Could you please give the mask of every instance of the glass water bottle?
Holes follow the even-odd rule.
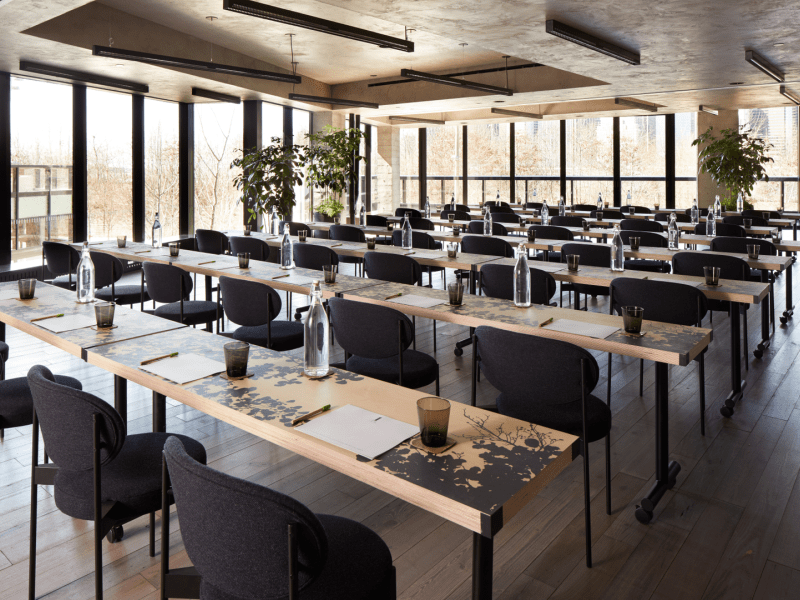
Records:
[[[716,237],[716,219],[715,210],[709,211],[706,223],[706,235],[712,237]]]
[[[359,225],[363,227],[367,226],[366,225],[366,208],[364,203],[361,203],[361,207],[359,213]]]
[[[718,194],[715,198],[714,210],[715,216],[717,219],[721,219],[722,209],[719,196]]]
[[[156,212],[154,218],[152,229],[152,248],[160,248],[162,244],[162,227],[159,218],[159,214],[160,213]]]
[[[624,247],[619,226],[617,223],[614,227],[614,235],[612,240],[611,259],[611,271],[624,271]]]
[[[517,260],[514,269],[514,279],[513,284],[514,302],[517,307],[531,307],[531,283],[530,272],[527,261],[527,249],[525,245],[521,243],[515,251]]]
[[[563,196],[561,196],[558,208],[560,217],[564,217],[566,214],[566,209],[565,200]]]
[[[304,371],[307,376],[314,378],[326,376],[329,372],[329,340],[330,328],[328,315],[322,302],[322,294],[319,280],[313,280],[311,288],[311,303],[304,324]]]
[[[698,199],[694,198],[690,213],[691,221],[692,224],[697,224],[699,221],[699,210],[697,200]]]
[[[77,268],[77,301],[80,303],[89,303],[95,301],[95,268],[91,259],[88,246],[88,242],[84,242],[81,254],[81,258]]]
[[[549,208],[545,199],[542,204],[541,213],[541,225],[549,225]]]
[[[273,206],[270,218],[270,233],[275,236],[279,235],[279,228],[280,220],[277,212],[277,208]]]
[[[425,209],[424,207],[425,212],[425,216],[426,220],[431,218],[431,210],[429,196],[426,196]]]
[[[741,214],[743,210],[743,199],[742,194],[740,191],[737,198],[736,210]]]
[[[626,204],[629,209],[629,213],[632,202],[632,197],[631,190],[630,191],[629,189],[627,193]]]
[[[676,216],[674,212],[670,216],[670,221],[668,227],[668,248],[674,250],[678,250],[679,236],[679,231]]]
[[[402,248],[407,249],[411,249],[413,240],[412,227],[410,223],[410,213],[406,212],[404,218],[402,230]]]
[[[290,236],[290,228],[287,222],[284,227],[283,237],[281,243],[281,268],[286,269],[290,269],[292,266],[293,257],[292,248],[292,242]]]
[[[488,235],[491,236],[492,234],[493,223],[492,222],[492,214],[490,209],[487,209],[484,216],[484,235]]]
[[[451,210],[455,211],[456,209],[456,204],[454,194],[451,197]]]
[[[602,192],[601,194],[600,192],[597,200],[596,207],[598,211],[602,211],[604,207],[602,196]]]

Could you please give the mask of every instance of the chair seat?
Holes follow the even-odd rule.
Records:
[[[632,270],[661,273],[671,273],[671,267],[669,263],[659,261],[643,259],[626,259],[624,262],[624,268]]]
[[[422,352],[408,349],[403,354],[403,387],[415,389],[433,383],[436,379],[438,372],[438,364],[434,358]],[[374,359],[352,356],[345,363],[337,363],[332,366],[350,371],[361,375],[388,382],[397,384],[399,375],[399,360],[397,356],[379,359]]]
[[[528,409],[522,415],[516,410],[520,404],[506,401],[505,394],[501,393],[496,400],[499,413],[505,415],[563,432],[582,437],[581,406],[581,400],[562,404],[548,404],[536,403],[534,397],[528,405]],[[587,411],[587,432],[589,444],[605,437],[611,429],[611,413],[607,404],[593,395],[588,395],[586,399]]]
[[[54,278],[51,283],[55,286],[65,289],[76,290],[76,275],[73,274],[71,277],[71,284],[69,275],[62,275]]]
[[[300,597],[304,600],[386,600],[393,597],[394,583],[391,553],[383,540],[374,532],[360,523],[340,517],[320,514],[318,518],[325,530],[328,540],[328,552],[326,562],[317,578],[310,584],[300,590]],[[200,597],[206,600],[248,600],[250,599],[225,592],[206,582],[201,580]],[[270,600],[288,600],[288,593],[284,596],[270,596]]]
[[[555,251],[550,251],[546,254],[548,254],[548,262],[562,262],[561,252]],[[544,261],[545,252],[538,252],[535,257],[535,260]]]
[[[282,321],[274,320],[270,323],[272,346],[268,346],[267,325],[255,326],[242,326],[232,332],[233,338],[277,351],[288,351],[304,346],[304,327],[302,323],[294,321]]]
[[[206,324],[215,321],[217,317],[217,304],[212,301],[199,301],[184,301],[183,306],[184,317],[183,324],[190,325]],[[157,316],[173,321],[180,322],[180,302],[174,302],[157,308],[153,313]]]
[[[5,428],[19,427],[31,424],[33,415],[33,402],[26,376],[0,381],[0,427]],[[83,389],[80,381],[71,377],[56,375],[55,379],[57,383],[71,387],[78,390]],[[6,357],[8,347],[6,345]]]
[[[363,257],[349,256],[338,255],[338,259],[340,263],[359,264],[363,263]]]
[[[8,360],[9,354],[9,345],[4,342],[0,342],[0,357],[1,355],[4,362]]]
[[[98,299],[109,302],[114,302],[121,305],[131,305],[141,302],[141,285],[114,285],[115,296],[112,296],[112,290],[111,286],[100,289],[96,291],[95,295]],[[144,302],[151,300],[145,286],[144,295]]]
[[[573,283],[572,288],[575,292],[595,297],[598,296],[608,296],[610,292],[608,287],[590,285]],[[569,289],[562,286],[562,290],[566,290]]]
[[[128,436],[118,456],[108,465],[102,467],[101,489],[103,502],[114,501],[120,503],[122,512],[134,515],[142,515],[161,509],[162,469],[162,452],[165,441],[171,436],[179,438],[189,455],[205,465],[206,453],[202,444],[186,436],[169,433],[146,433]],[[54,494],[57,507],[68,516],[79,519],[90,520],[94,519],[92,471],[68,471],[60,469],[54,481]]]

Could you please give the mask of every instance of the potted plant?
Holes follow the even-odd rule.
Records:
[[[318,213],[326,216],[338,224],[340,219],[340,214],[344,208],[343,204],[339,202],[334,196],[328,196],[321,204],[317,206],[316,211]]]
[[[713,136],[713,126],[692,142],[693,146],[707,144],[699,153],[699,172],[709,174],[716,184],[725,187],[728,193],[720,202],[727,209],[735,209],[738,193],[742,194],[743,198],[752,194],[753,187],[757,181],[769,181],[764,165],[774,160],[766,154],[773,144],[767,144],[762,138],[754,137],[744,130],[749,126],[743,124],[739,131],[732,129],[723,129],[719,138]],[[745,202],[745,208],[752,208],[751,204]]]
[[[295,197],[295,186],[302,184],[306,148],[298,145],[284,145],[281,138],[273,137],[269,146],[244,152],[232,162],[231,168],[238,167],[242,169],[240,173],[234,177],[233,186],[242,192],[241,200],[249,214],[248,221],[256,221],[259,215],[269,215],[274,207],[282,220],[289,220],[296,202]]]

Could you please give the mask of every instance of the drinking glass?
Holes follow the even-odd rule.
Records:
[[[760,245],[752,244],[747,244],[746,248],[749,259],[758,259],[760,251]]]
[[[744,220],[743,218],[743,223],[744,227],[748,229],[752,227],[752,218],[745,218]]]
[[[109,328],[113,326],[113,322],[115,310],[115,303],[101,303],[95,305],[96,324],[98,328]]]
[[[434,448],[445,446],[447,439],[447,434],[449,421],[450,405],[449,401],[436,397],[425,397],[417,401],[419,423],[422,443],[426,446]]]
[[[451,224],[452,223],[455,221],[455,214],[453,213],[449,213],[448,216],[448,220]]]
[[[771,214],[770,212],[763,212],[762,215],[764,219],[764,220],[769,221]]]
[[[247,367],[249,355],[249,350],[250,344],[246,342],[237,341],[227,343],[223,346],[226,368],[227,377],[244,377],[247,372]]]
[[[457,258],[457,252],[458,244],[454,242],[450,242],[452,243],[448,243],[447,248],[448,258],[453,259]]]
[[[584,232],[585,231],[590,231],[590,225],[588,221],[587,220],[583,220],[582,224]]]
[[[464,285],[457,282],[449,283],[448,287],[449,301],[451,305],[458,306],[462,305],[463,297]]]
[[[298,236],[299,242],[306,242],[307,238],[307,231],[305,230],[301,230],[298,232]]]
[[[237,254],[238,262],[240,269],[245,269],[249,268],[250,254],[249,252],[243,252]]]
[[[659,203],[655,203],[654,207],[657,212],[660,208],[660,204]]]
[[[634,306],[624,306],[622,309],[624,332],[632,334],[640,334],[643,320],[643,308]]]
[[[177,242],[173,242],[169,244],[169,251],[170,257],[178,257],[179,255],[180,247],[178,243]]]
[[[22,279],[18,280],[19,295],[21,300],[29,300],[34,298],[36,279],[31,278],[29,279]]]
[[[456,236],[460,236],[460,227],[458,226],[454,226],[453,228],[452,235],[458,237]]]
[[[579,267],[579,262],[580,256],[578,255],[572,254],[566,256],[567,260],[568,270],[573,272],[578,271]]]
[[[323,265],[322,269],[324,276],[324,283],[329,284],[335,283],[336,276],[338,265]]]
[[[368,250],[374,250],[376,245],[376,242],[374,238],[371,238],[366,241],[367,246]]]
[[[775,229],[770,232],[772,241],[775,245],[776,244],[780,243],[782,238],[782,234],[780,229]]]
[[[704,267],[704,272],[706,285],[710,285],[715,286],[719,285],[720,271],[722,270],[718,267]]]
[[[596,218],[598,221],[602,221],[603,219],[603,211],[596,211]]]
[[[527,238],[529,243],[535,243],[536,239],[536,231],[532,229],[529,229],[527,233]]]
[[[118,248],[125,248],[126,244],[127,236],[123,235],[124,236],[117,236],[117,240]]]
[[[629,239],[632,252],[633,251],[637,251],[639,250],[641,238],[639,237],[633,237],[629,238]]]

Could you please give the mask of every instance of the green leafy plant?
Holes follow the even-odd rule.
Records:
[[[316,210],[320,213],[332,218],[340,214],[344,208],[344,205],[338,201],[335,197],[329,196],[319,205],[318,205]]]
[[[749,125],[742,125],[739,131],[732,129],[723,129],[719,138],[713,136],[713,126],[692,142],[693,146],[707,144],[699,153],[699,172],[709,174],[716,184],[725,187],[728,193],[721,202],[727,207],[734,207],[739,193],[745,196],[750,196],[756,181],[770,181],[764,165],[774,160],[766,154],[772,145],[767,143],[762,138],[752,137],[746,130]]]
[[[295,186],[301,185],[303,180],[303,167],[306,161],[306,148],[299,145],[284,145],[281,138],[273,137],[270,145],[258,150],[252,150],[233,160],[230,168],[239,167],[243,171],[235,176],[233,182],[234,187],[242,192],[241,200],[249,214],[248,221],[255,221],[259,214],[266,215],[275,207],[282,219],[289,219],[296,202],[295,197]]]
[[[308,147],[305,154],[306,178],[308,183],[322,189],[325,200],[316,210],[331,217],[342,211],[344,207],[338,200],[347,189],[349,184],[359,171],[359,162],[366,159],[358,154],[364,133],[358,129],[337,129],[327,125],[323,131],[306,136],[308,140]],[[331,198],[335,203],[327,204]]]

